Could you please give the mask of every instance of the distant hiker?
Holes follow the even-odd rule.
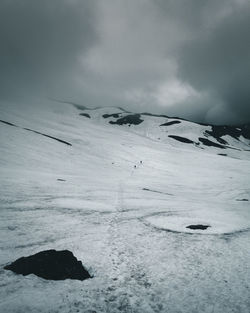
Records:
[[[134,169],[135,168],[138,166],[134,165]]]
[[[142,164],[142,161],[140,161],[140,164]]]

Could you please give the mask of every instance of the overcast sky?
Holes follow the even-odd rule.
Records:
[[[25,98],[33,96],[46,97],[78,102],[87,106],[122,106],[135,111],[147,111],[183,117],[196,121],[218,123],[235,123],[250,122],[250,0],[0,0],[0,98]]]

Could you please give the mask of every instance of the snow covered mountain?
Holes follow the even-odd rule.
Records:
[[[74,104],[74,106],[83,112],[79,114],[87,118],[92,118],[99,121],[101,117],[107,120],[109,124],[113,125],[126,126],[131,127],[131,131],[149,138],[170,144],[169,138],[176,140],[180,142],[194,145],[204,150],[204,146],[220,148],[221,149],[238,149],[246,151],[250,151],[250,124],[246,124],[235,126],[220,125],[222,126],[203,124],[199,124],[178,118],[172,118],[165,115],[156,115],[148,113],[134,114],[136,113],[129,112],[121,108],[101,108],[89,109],[81,105]]]
[[[0,252],[0,312],[219,312],[249,312],[250,267],[249,258],[250,232],[250,125],[228,126],[201,125],[177,118],[145,113],[137,114],[113,107],[89,109],[83,106],[64,102],[39,100],[31,103],[0,103]],[[5,265],[22,256],[33,254],[46,249],[71,250],[94,277],[83,282],[67,280],[59,282],[44,280],[33,275],[24,277],[2,269]],[[204,229],[191,226],[204,225]]]

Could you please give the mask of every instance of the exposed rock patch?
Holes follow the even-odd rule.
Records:
[[[54,250],[46,250],[30,256],[26,257],[22,257],[18,259],[12,263],[4,267],[4,269],[13,271],[18,274],[26,275],[33,274],[48,280],[59,280],[72,279],[83,280],[87,279],[91,277],[87,270],[83,267],[82,262],[77,260],[73,253],[67,250],[58,251]]]
[[[0,120],[0,122],[10,126],[18,127],[18,126],[12,123],[2,120]]]
[[[166,123],[159,125],[162,126],[170,126],[175,124],[179,124],[182,122],[178,121],[169,121],[171,122],[166,122]]]
[[[142,116],[139,114],[134,114],[132,115],[128,115],[124,117],[120,118],[115,121],[111,121],[108,123],[113,124],[121,125],[126,124],[133,125],[137,125],[143,122],[143,121],[140,117]]]
[[[104,113],[103,118],[105,118],[105,119],[110,117],[119,118],[119,115],[122,113],[116,113],[112,114],[105,114]]]
[[[89,118],[91,118],[89,114],[87,113],[81,113],[78,115],[83,116]]]
[[[223,149],[227,148],[226,147],[220,144],[214,143],[216,142],[210,141],[211,140],[205,138],[199,137],[199,141],[203,143],[204,145],[209,146],[215,147]]]
[[[48,135],[44,133],[42,133],[38,131],[28,128],[24,128],[6,121],[0,120],[0,122],[1,122],[7,125],[12,126],[32,132],[46,137],[52,139],[69,146],[72,146],[72,144],[68,142],[63,140],[50,135]]]
[[[185,143],[190,143],[188,144],[193,143],[195,142],[191,140],[184,137],[172,135],[167,136],[171,138],[172,138],[178,141]]]
[[[34,130],[27,128],[22,128],[25,130],[41,135],[57,141],[66,145],[71,146],[72,146],[72,144],[61,139],[57,138],[53,136],[48,135]]]
[[[246,124],[237,126],[217,125],[212,125],[212,130],[210,131],[206,131],[206,133],[207,133],[215,138],[219,141],[220,141],[222,136],[228,135],[238,140],[241,135],[247,139],[250,139],[250,126],[249,124]]]
[[[209,227],[212,227],[208,225],[196,224],[198,225],[192,225],[186,226],[186,228],[194,230],[205,230]]]
[[[142,190],[156,193],[169,195],[173,196],[173,194],[168,193],[155,190],[154,190],[147,188],[143,188]]]

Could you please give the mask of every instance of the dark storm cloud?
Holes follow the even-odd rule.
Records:
[[[217,112],[213,102],[210,105],[214,111],[210,117],[219,121],[227,120],[228,115],[231,115],[230,119],[234,122],[239,121],[239,122],[250,121],[250,39],[249,35],[250,23],[250,2],[248,4],[240,7],[236,7],[229,15],[211,29],[200,33],[197,37],[185,44],[180,51],[178,63],[179,65],[179,75],[181,79],[186,81],[198,90],[212,94],[212,101],[221,103],[218,107]],[[226,116],[215,116],[219,113],[222,106]]]
[[[33,94],[45,95],[63,100],[77,101],[89,106],[111,105],[122,106],[137,111],[161,112],[170,115],[176,115],[198,121],[220,123],[231,123],[250,122],[250,98],[249,94],[250,52],[248,31],[250,27],[250,1],[246,0],[114,0],[1,0],[0,8],[0,98]]]
[[[94,31],[92,25],[92,7],[89,5],[90,1],[44,0],[1,0],[0,5],[0,67],[1,71],[0,76],[0,87],[1,97],[8,96],[14,93],[25,92],[23,93],[40,92],[47,90],[55,90],[58,92],[62,91],[64,87],[70,85],[78,72],[78,58],[92,43],[95,37]]]

